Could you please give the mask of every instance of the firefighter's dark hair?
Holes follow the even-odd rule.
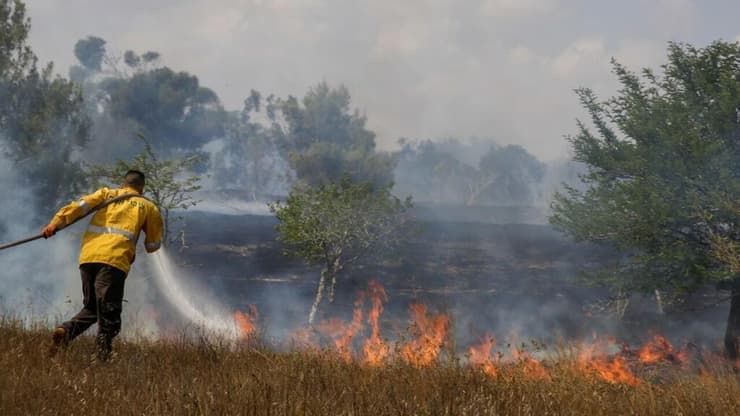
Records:
[[[132,169],[127,171],[124,177],[126,184],[138,190],[143,190],[145,183],[145,175],[139,170]]]

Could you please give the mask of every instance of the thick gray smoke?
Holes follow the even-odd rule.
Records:
[[[74,293],[73,287],[78,284],[77,263],[77,232],[73,230],[61,233],[50,240],[39,240],[6,250],[0,252],[2,268],[0,283],[0,311],[30,319],[46,318],[69,312],[71,299]],[[19,175],[16,166],[4,156],[0,156],[0,190],[5,196],[0,201],[0,211],[3,215],[0,221],[0,240],[6,243],[39,234],[44,225],[36,222],[36,209],[30,185],[27,180]]]
[[[395,193],[400,196],[411,195],[427,214],[436,213],[434,217],[447,220],[475,221],[501,223],[547,224],[550,205],[555,193],[563,190],[564,185],[582,188],[579,175],[586,171],[580,164],[565,159],[543,163],[519,146],[501,146],[490,140],[472,139],[468,140],[446,139],[437,141],[402,141],[403,147],[398,156],[398,162],[395,172]]]
[[[235,200],[261,201],[271,197],[287,195],[295,179],[295,175],[286,160],[281,155],[274,143],[270,142],[264,143],[262,147],[258,148],[230,140],[226,138],[219,138],[211,141],[202,148],[203,152],[208,155],[208,170],[203,176],[202,186],[204,191],[211,192],[213,197],[219,193],[223,195],[220,199]]]

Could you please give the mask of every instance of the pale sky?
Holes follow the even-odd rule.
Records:
[[[584,116],[572,91],[576,86],[589,86],[604,98],[616,89],[609,61],[613,57],[632,68],[663,64],[667,42],[671,40],[702,46],[716,39],[740,40],[740,0],[634,0],[612,1],[590,0],[134,0],[26,0],[32,24],[31,45],[42,61],[53,61],[63,75],[74,62],[73,47],[77,40],[91,34],[104,38],[110,51],[122,54],[125,50],[161,52],[164,65],[196,74],[203,85],[214,89],[228,109],[239,109],[252,88],[267,94],[302,96],[308,88],[323,80],[334,85],[345,84],[353,95],[353,105],[366,114],[382,148],[392,148],[399,137],[419,138],[468,137],[491,138],[502,144],[519,143],[544,161],[566,156],[569,148],[562,135],[575,132],[575,118]]]

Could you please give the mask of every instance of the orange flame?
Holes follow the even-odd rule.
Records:
[[[641,384],[641,380],[636,376],[632,372],[625,357],[621,355],[616,355],[611,358],[603,351],[607,344],[617,342],[612,338],[604,340],[599,340],[588,346],[582,346],[578,361],[580,369],[587,374],[594,374],[603,380],[613,384],[624,384],[636,386]],[[599,355],[596,355],[599,349]]]
[[[478,367],[482,369],[484,373],[492,377],[497,377],[499,371],[497,365],[491,360],[491,349],[495,346],[496,342],[494,338],[489,336],[479,344],[470,347],[469,352],[470,362],[474,367]]]
[[[426,306],[422,304],[411,304],[410,309],[412,324],[416,339],[402,346],[400,351],[402,358],[413,365],[418,367],[430,365],[435,362],[440,352],[449,327],[449,316],[442,314],[427,316]]]
[[[371,281],[368,286],[369,294],[371,298],[372,308],[369,313],[368,318],[368,322],[371,327],[371,336],[365,342],[363,348],[365,358],[364,362],[371,366],[380,366],[385,362],[390,353],[390,349],[386,342],[380,336],[380,330],[378,321],[379,317],[383,310],[383,302],[387,302],[388,298],[384,288],[377,281]]]
[[[249,311],[245,313],[238,311],[233,312],[233,317],[240,331],[240,336],[244,339],[248,339],[253,336],[257,329],[256,322],[258,318],[258,313],[257,309],[255,305],[249,305]]]
[[[336,318],[325,321],[318,324],[317,329],[324,334],[332,338],[336,351],[342,359],[348,362],[352,360],[352,354],[351,345],[354,338],[363,328],[362,317],[363,319],[363,313],[362,309],[365,296],[361,291],[358,297],[354,304],[355,308],[353,312],[353,319],[350,323],[346,323]]]
[[[522,350],[517,347],[520,343],[519,338],[516,332],[513,332],[510,337],[510,344],[514,347],[511,352],[512,357],[516,364],[520,366],[522,373],[525,378],[537,380],[551,381],[550,375],[542,363],[533,357],[527,352]]]
[[[655,335],[652,340],[648,341],[641,349],[637,351],[637,355],[640,362],[644,364],[653,364],[663,362],[684,362],[687,358],[687,354],[683,351],[675,351],[674,348],[666,338],[660,335]]]
[[[291,339],[295,345],[299,349],[314,350],[318,350],[319,348],[318,344],[314,341],[314,332],[313,328],[309,327],[302,327],[295,330]]]
[[[605,358],[593,360],[588,365],[604,380],[614,384],[626,384],[636,386],[641,384],[641,380],[634,375],[628,365],[626,359],[622,356],[618,355],[609,360]]]
[[[543,364],[528,353],[515,348],[512,352],[512,354],[517,363],[522,366],[522,370],[525,377],[530,379],[551,381],[551,378]]]

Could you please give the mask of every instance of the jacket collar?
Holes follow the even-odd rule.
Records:
[[[123,186],[121,189],[128,194],[129,193],[133,193],[137,195],[143,195],[139,191],[129,186]]]

